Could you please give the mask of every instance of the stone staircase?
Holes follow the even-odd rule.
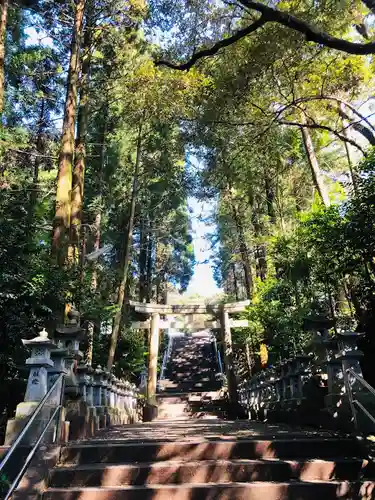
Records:
[[[169,394],[199,392],[204,393],[219,390],[221,387],[221,382],[217,376],[218,369],[217,362],[215,358],[214,348],[208,333],[204,332],[199,335],[195,335],[175,337],[173,341],[173,346],[169,362],[167,366],[165,379],[160,382],[162,394]]]
[[[311,500],[318,498],[327,499],[372,499],[374,483],[363,481],[362,476],[366,470],[367,461],[363,459],[363,451],[358,440],[351,438],[342,438],[329,433],[308,431],[293,431],[288,428],[244,421],[231,422],[225,421],[188,420],[181,422],[168,421],[117,427],[104,431],[92,440],[70,444],[62,448],[60,464],[50,472],[48,489],[43,495],[43,500],[152,500],[241,500]]]
[[[42,495],[43,500],[266,500],[366,499],[375,498],[374,482],[365,479],[369,474],[369,466],[361,442],[353,437],[342,437],[330,432],[299,429],[242,420],[232,421],[223,419],[224,411],[220,412],[215,406],[223,404],[220,392],[220,383],[215,376],[216,372],[215,359],[208,337],[179,338],[175,343],[167,378],[163,384],[163,392],[158,396],[160,405],[159,419],[155,422],[113,427],[102,431],[93,439],[68,444],[61,449],[59,464],[49,472],[48,488]]]
[[[173,346],[165,377],[159,384],[159,392],[157,397],[158,407],[158,420],[172,419],[174,420],[190,418],[226,418],[228,414],[228,407],[222,391],[222,384],[211,338],[207,332],[187,336],[175,337],[173,341]]]

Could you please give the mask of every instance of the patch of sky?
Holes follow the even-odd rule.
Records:
[[[191,195],[188,199],[188,204],[192,227],[194,252],[196,262],[194,268],[194,274],[186,292],[187,295],[191,295],[198,294],[205,297],[210,297],[221,292],[214,279],[213,273],[213,269],[210,262],[211,258],[211,250],[210,245],[207,239],[207,235],[215,231],[215,226],[207,222],[212,211],[214,202],[208,201],[202,201]],[[186,157],[187,168],[198,170],[202,168],[202,165],[196,157],[188,153]]]

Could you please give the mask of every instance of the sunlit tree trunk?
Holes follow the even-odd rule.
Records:
[[[79,245],[81,233],[84,184],[84,179],[86,163],[86,145],[88,129],[89,93],[89,85],[91,58],[91,28],[90,11],[87,16],[87,20],[82,51],[82,65],[80,83],[80,91],[79,110],[77,124],[77,135],[75,147],[75,158],[73,172],[71,199],[71,215],[70,238],[71,256],[73,261],[77,261],[79,256]]]
[[[301,132],[308,162],[310,167],[314,185],[325,207],[329,207],[330,203],[327,189],[324,183],[324,180],[320,170],[319,164],[316,155],[315,150],[310,132],[307,127],[301,127]]]
[[[107,366],[108,371],[111,371],[114,361],[120,327],[128,274],[131,252],[133,233],[135,211],[138,186],[138,180],[141,161],[142,128],[140,124],[138,133],[135,164],[133,178],[130,212],[126,234],[125,243],[125,250],[122,269],[122,278],[118,289],[117,310],[113,322]]]
[[[9,0],[0,0],[0,5],[1,9],[0,16],[1,14],[0,21],[0,118],[4,108],[4,102],[5,80],[5,52],[6,32],[7,20]]]
[[[65,262],[70,225],[71,211],[72,163],[73,165],[75,129],[77,101],[77,86],[79,75],[79,61],[80,43],[82,34],[85,0],[77,0],[76,5],[74,25],[72,35],[70,60],[69,64],[67,86],[67,91],[64,110],[63,127],[62,136],[58,160],[58,169],[56,199],[56,206],[53,231],[52,250],[57,259],[58,263],[61,265]]]

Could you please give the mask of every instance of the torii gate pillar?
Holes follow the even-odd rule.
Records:
[[[151,405],[155,403],[155,399],[157,384],[157,364],[158,360],[159,340],[159,328],[160,314],[153,312],[151,320],[151,327],[149,345],[148,371],[147,392],[147,396],[148,404]]]

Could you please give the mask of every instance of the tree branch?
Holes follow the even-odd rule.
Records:
[[[366,55],[375,53],[375,42],[361,43],[357,43],[332,36],[327,33],[320,31],[309,23],[290,14],[267,6],[267,5],[251,0],[238,0],[241,5],[247,9],[254,10],[261,14],[261,18],[245,28],[238,31],[231,36],[223,39],[213,45],[212,47],[198,51],[186,62],[180,64],[165,60],[159,60],[155,62],[156,66],[166,66],[181,71],[190,69],[200,59],[214,55],[221,49],[231,45],[262,27],[269,22],[275,22],[300,33],[305,36],[306,40],[316,43],[320,45],[351,54],[362,55]]]
[[[299,32],[304,35],[307,41],[311,41],[334,49],[352,54],[363,55],[375,53],[375,42],[364,43],[366,44],[352,42],[332,36],[324,32],[319,31],[318,29],[306,22],[286,12],[271,8],[264,4],[250,0],[238,0],[244,7],[255,10],[260,13],[265,18],[267,22],[275,22],[295,31]]]
[[[313,123],[304,124],[299,122],[284,120],[277,120],[277,124],[278,123],[282,125],[302,127],[303,128],[318,129],[325,130],[332,133],[339,139],[344,142],[350,143],[360,151],[366,157],[366,152],[362,148],[357,142],[351,139],[346,137],[330,127],[321,124]]]
[[[268,21],[262,17],[250,25],[245,28],[238,31],[231,36],[223,39],[218,42],[211,47],[197,52],[185,63],[179,64],[164,60],[160,60],[155,62],[155,66],[166,66],[170,68],[182,71],[185,70],[189,70],[199,59],[215,55],[219,50],[225,47],[229,46],[243,38],[249,34],[254,32],[261,27]]]
[[[353,122],[350,117],[343,109],[339,108],[338,110],[339,114],[343,119],[347,120],[349,124],[348,126],[351,127],[366,138],[367,141],[373,146],[375,146],[375,136],[371,130],[363,125],[362,123],[358,122]]]

